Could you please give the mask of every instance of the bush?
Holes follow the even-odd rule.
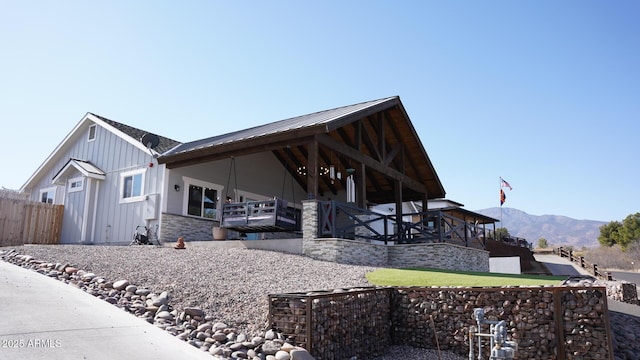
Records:
[[[619,245],[615,245],[610,247],[605,246],[588,250],[584,254],[585,259],[590,263],[597,264],[602,269],[636,270],[640,269],[639,258],[640,260],[640,244],[636,242],[627,248],[624,253]]]

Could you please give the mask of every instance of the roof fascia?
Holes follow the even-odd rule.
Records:
[[[56,184],[60,179],[67,171],[70,167],[74,167],[78,171],[85,177],[94,178],[94,179],[103,180],[107,177],[101,174],[92,173],[88,171],[83,167],[79,165],[75,159],[70,159],[67,163],[56,175],[52,180],[52,183]]]
[[[423,155],[428,164],[430,170],[434,175],[436,179],[431,182],[435,182],[441,192],[442,198],[445,198],[446,192],[438,175],[419,137],[409,117],[407,112],[399,98],[398,99],[398,106],[400,111],[405,119],[420,147]]]
[[[135,139],[132,137],[116,128],[104,121],[90,113],[88,113],[87,116],[89,118],[94,122],[105,128],[119,137],[128,142],[139,149],[151,156],[158,153],[147,148],[139,139]]]
[[[32,186],[36,179],[40,177],[42,172],[57,156],[58,152],[62,149],[71,141],[87,122],[92,122],[98,124],[146,153],[153,156],[153,152],[148,149],[140,142],[98,118],[91,113],[87,112],[83,117],[41,164],[26,182],[22,186],[19,191],[24,192]]]
[[[267,135],[259,137],[210,146],[200,149],[195,149],[176,154],[161,156],[157,158],[159,164],[167,164],[168,168],[173,168],[198,163],[205,162],[231,155],[236,156],[265,151],[269,151],[283,146],[304,143],[310,139],[316,134],[325,132],[325,126],[323,124],[310,127],[290,130],[285,132]]]
[[[58,145],[41,164],[26,182],[22,186],[19,191],[24,192],[33,185],[33,183],[40,175],[40,174],[55,157],[60,150],[65,147],[76,134],[82,128],[85,123],[89,121],[94,121],[89,118],[90,113],[86,113],[80,121],[76,125]]]
[[[399,97],[395,96],[387,99],[381,102],[348,114],[341,116],[334,120],[328,122],[326,127],[328,132],[332,131],[345,126],[358,120],[392,107],[400,103]]]

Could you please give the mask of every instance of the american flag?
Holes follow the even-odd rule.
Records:
[[[501,187],[508,187],[511,191],[512,189],[512,188],[510,184],[506,181],[504,179],[500,178],[501,182]]]

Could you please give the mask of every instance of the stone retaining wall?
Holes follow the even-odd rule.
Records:
[[[292,294],[270,295],[270,325],[292,338],[296,343],[307,348],[318,359],[347,358],[354,356],[366,358],[380,354],[382,345],[392,344],[446,350],[466,356],[469,351],[469,329],[477,324],[472,316],[474,308],[484,308],[486,320],[507,320],[510,338],[518,344],[517,359],[614,359],[607,307],[605,287],[454,288],[386,288],[339,290],[332,292],[314,292],[306,294]],[[488,347],[482,352],[488,355]],[[347,329],[354,329],[351,334]]]
[[[426,267],[442,269],[468,271],[489,272],[489,252],[474,248],[445,243],[434,243],[430,244],[408,244],[396,245],[388,247],[388,262],[387,266],[394,267]]]

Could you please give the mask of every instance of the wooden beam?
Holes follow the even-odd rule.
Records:
[[[385,157],[383,164],[387,167],[394,159],[403,148],[403,144],[402,143],[398,143]]]
[[[301,137],[303,138],[284,140],[272,143],[252,142],[245,142],[243,141],[231,143],[227,145],[216,146],[216,151],[214,152],[210,149],[199,151],[191,151],[183,156],[172,156],[168,158],[158,158],[158,163],[166,163],[167,168],[169,169],[215,161],[232,157],[238,157],[263,152],[267,152],[283,148],[287,146],[293,146],[306,144],[313,140],[313,137]]]
[[[390,124],[392,124],[388,110],[383,111],[383,113],[384,118],[389,122],[390,126],[390,127],[395,138],[398,143],[402,143],[403,141],[399,133],[398,134],[398,129],[394,126]],[[415,163],[410,156],[405,157],[403,156],[401,160],[402,160],[402,167],[404,167],[405,161],[406,159],[409,164],[409,165],[416,174],[419,177],[421,173]],[[427,180],[421,178],[420,181],[425,181]]]
[[[287,154],[286,156],[281,154],[279,150],[274,150],[273,153],[280,161],[291,176],[302,189],[306,191],[306,183],[302,181],[297,172],[297,168],[300,167],[299,163],[296,158]],[[290,162],[293,162],[294,168],[289,167]],[[284,151],[292,151],[288,149]]]
[[[361,163],[386,176],[392,179],[401,181],[404,184],[416,192],[427,193],[427,188],[425,184],[407,176],[394,169],[390,168],[370,157],[364,155],[360,152],[335,140],[327,135],[316,135],[315,140],[321,144],[341,153],[357,162]]]
[[[403,202],[402,185],[401,181],[394,181],[394,193],[395,197],[396,217],[396,224],[402,224],[403,218]],[[400,240],[404,240],[406,234],[403,232],[398,234]],[[402,227],[398,226],[398,231],[404,230]]]
[[[367,194],[366,190],[367,186],[366,181],[366,167],[364,163],[360,163],[356,168],[356,202],[358,207],[362,208],[366,208],[367,202]]]
[[[315,139],[308,144],[308,152],[307,175],[307,192],[309,200],[316,199],[318,194],[319,185],[318,172],[318,151],[319,145],[318,141]]]
[[[362,139],[367,149],[370,153],[372,157],[380,161],[383,161],[384,153],[378,148],[379,144],[375,145],[371,136],[367,128],[364,124],[363,120],[360,120],[362,132]],[[375,126],[372,126],[376,132]]]

